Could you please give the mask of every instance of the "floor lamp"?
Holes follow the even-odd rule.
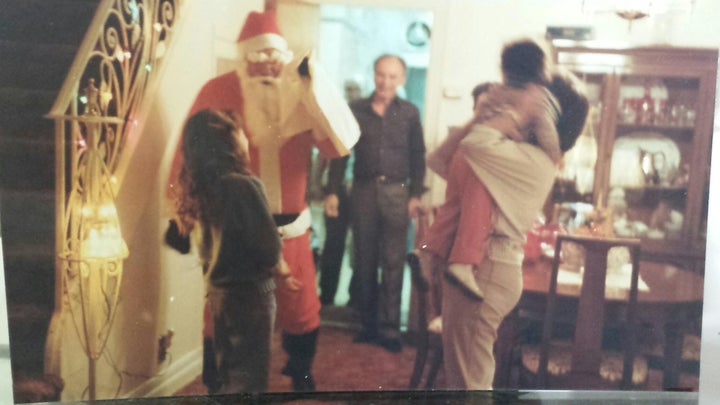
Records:
[[[128,249],[121,235],[117,212],[114,202],[114,189],[113,178],[105,163],[101,145],[102,127],[112,119],[89,112],[80,117],[78,128],[84,129],[85,137],[78,135],[78,142],[84,142],[84,147],[78,152],[77,163],[71,183],[72,188],[68,198],[65,222],[66,226],[65,244],[61,257],[64,263],[63,281],[67,302],[78,337],[88,359],[88,394],[91,401],[96,399],[96,363],[104,351],[116,311],[123,271],[123,260],[128,256]]]

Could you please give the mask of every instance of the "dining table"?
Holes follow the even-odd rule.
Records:
[[[675,263],[649,260],[643,255],[639,265],[639,284],[637,306],[637,321],[650,328],[654,335],[658,335],[662,348],[663,390],[685,389],[679,386],[680,367],[683,349],[683,337],[690,329],[694,321],[700,319],[702,312],[704,278],[700,273],[680,267]],[[549,290],[552,267],[552,258],[544,256],[537,260],[528,261],[523,264],[523,293],[513,315],[509,316],[500,328],[496,355],[499,359],[496,383],[500,388],[509,382],[504,376],[503,354],[511,350],[506,342],[515,342],[512,337],[508,338],[507,333],[517,333],[513,325],[505,325],[517,321],[517,314],[527,311],[537,311],[544,306]],[[627,303],[630,281],[629,271],[608,272],[605,293],[606,306],[605,311],[606,318],[622,314]],[[576,306],[582,281],[583,269],[561,264],[557,288],[560,305]]]

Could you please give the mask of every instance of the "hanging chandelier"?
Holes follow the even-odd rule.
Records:
[[[628,22],[628,32],[631,31],[633,22],[653,16],[665,14],[678,14],[692,11],[695,0],[617,0],[613,1],[601,0],[582,0],[582,11],[586,14],[614,14]]]

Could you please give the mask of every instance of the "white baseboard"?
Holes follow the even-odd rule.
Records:
[[[179,390],[188,384],[200,375],[202,371],[202,360],[203,352],[202,345],[173,363],[164,370],[141,384],[129,392],[122,395],[126,398],[137,398],[160,397],[172,396]]]

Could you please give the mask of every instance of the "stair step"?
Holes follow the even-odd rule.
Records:
[[[26,246],[37,247],[35,246],[53,247],[55,231],[55,193],[51,189],[43,192],[21,192],[5,190],[0,194],[0,220],[4,247],[4,253],[8,256],[13,254],[12,248]]]
[[[58,91],[61,87],[77,51],[77,46],[62,45],[32,44],[23,42],[7,41],[0,40],[0,52],[3,56],[0,60],[0,87],[12,87],[30,89],[42,89]]]
[[[55,283],[54,254],[52,246],[36,245],[34,255],[17,256],[12,254],[13,249],[4,249],[6,254],[4,259],[6,294],[8,303],[21,304],[35,304],[42,308],[52,308],[54,301],[54,288]]]
[[[0,7],[0,39],[34,43],[79,45],[86,33],[98,6],[98,1],[82,0],[2,0]]]
[[[0,193],[0,216],[3,247],[4,282],[6,291],[9,335],[11,347],[11,361],[13,373],[22,372],[33,374],[41,374],[43,370],[44,355],[47,330],[54,306],[55,276],[54,231],[54,194],[52,190],[32,192],[25,192],[3,189]]]
[[[16,132],[31,133],[37,133],[38,137],[53,133],[54,125],[53,121],[44,117],[50,110],[57,97],[57,91],[46,90],[28,89],[13,87],[4,87],[0,89],[0,127],[2,130],[0,136],[4,138],[11,136]]]
[[[2,87],[0,90],[0,115],[3,121],[8,118],[7,115],[16,115],[26,113],[32,113],[42,120],[48,120],[42,117],[48,113],[57,97],[58,90],[29,89],[18,87]]]
[[[21,111],[11,115],[4,115],[0,111],[0,139],[11,137],[27,138],[31,137],[36,138],[41,138],[54,139],[54,121],[44,117],[49,111],[49,106],[48,110],[40,111]]]
[[[8,325],[11,350],[11,363],[13,372],[42,373],[45,348],[45,342],[53,308],[30,303],[19,304],[9,303],[8,308]]]
[[[24,139],[3,137],[0,141],[0,188],[15,190],[53,190],[55,181],[54,164],[55,155],[53,139]],[[16,207],[25,211],[28,207]],[[22,210],[17,213],[22,215]]]

